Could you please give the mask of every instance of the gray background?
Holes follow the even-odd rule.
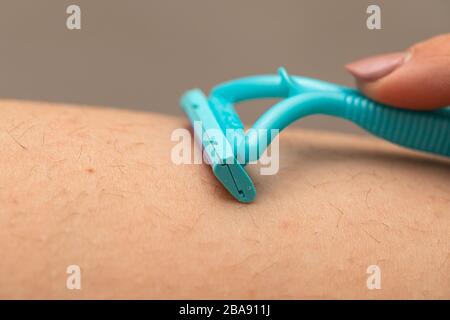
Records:
[[[270,1],[258,0],[131,0],[127,1],[97,0],[66,1],[62,0],[0,0],[0,98],[15,98],[120,107],[182,115],[178,105],[179,96],[186,89],[197,87],[208,90],[214,85],[225,80],[246,75],[275,72],[282,64],[292,74],[310,76],[347,85],[353,85],[352,79],[343,68],[344,64],[358,58],[384,52],[402,50],[415,42],[437,34],[450,32],[450,0],[400,0],[378,1],[350,0],[345,1],[323,0],[274,0]],[[351,132],[361,132],[352,125],[343,121],[326,117],[313,117],[299,122],[302,127],[318,128]],[[82,31],[70,31],[66,29],[66,7],[70,4],[79,4],[82,11]],[[379,4],[382,10],[382,30],[372,31],[366,29],[366,9],[369,4]],[[243,120],[250,123],[268,106],[267,102],[251,102],[238,107]]]

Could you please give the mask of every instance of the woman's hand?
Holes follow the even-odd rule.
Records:
[[[374,100],[397,107],[421,110],[430,110],[450,105],[450,34],[433,37],[426,41],[414,45],[404,52],[386,54],[367,58],[349,64],[345,67],[356,79],[358,86],[363,93]]]

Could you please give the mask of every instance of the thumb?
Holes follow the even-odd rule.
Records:
[[[371,57],[348,64],[346,68],[356,79],[359,89],[367,96],[379,102],[402,108],[421,110],[429,110],[450,105],[450,33],[432,38],[426,41],[416,44],[404,52],[394,53]]]

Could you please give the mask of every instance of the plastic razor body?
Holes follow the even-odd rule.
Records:
[[[200,90],[195,89],[185,93],[180,101],[183,109],[187,114],[194,129],[194,136],[198,143],[202,148],[204,159],[212,168],[214,174],[226,189],[237,199],[242,202],[249,202],[253,201],[256,195],[256,190],[251,179],[241,164],[237,161],[233,149],[225,135],[215,115],[211,109],[208,100]]]
[[[280,67],[278,75],[265,75],[243,78],[224,83],[214,88],[208,99],[198,90],[188,91],[181,100],[181,104],[195,128],[195,121],[201,121],[201,133],[195,132],[197,139],[206,151],[215,175],[222,183],[240,202],[251,202],[256,194],[253,183],[243,167],[251,161],[256,161],[270,144],[274,136],[267,136],[267,131],[274,129],[279,132],[296,120],[309,115],[322,114],[342,118],[353,122],[374,135],[396,144],[415,150],[450,157],[450,108],[427,112],[400,109],[381,104],[369,99],[354,89],[314,79],[288,75],[284,69]],[[247,133],[234,108],[235,104],[243,101],[263,98],[279,98],[283,99],[270,108],[258,119]],[[213,134],[203,134],[212,130]]]

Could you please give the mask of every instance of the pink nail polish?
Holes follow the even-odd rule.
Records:
[[[356,78],[363,81],[374,81],[384,77],[392,72],[404,63],[406,59],[407,55],[405,52],[400,52],[398,53],[393,53],[375,56],[359,60],[346,65],[346,69]]]

